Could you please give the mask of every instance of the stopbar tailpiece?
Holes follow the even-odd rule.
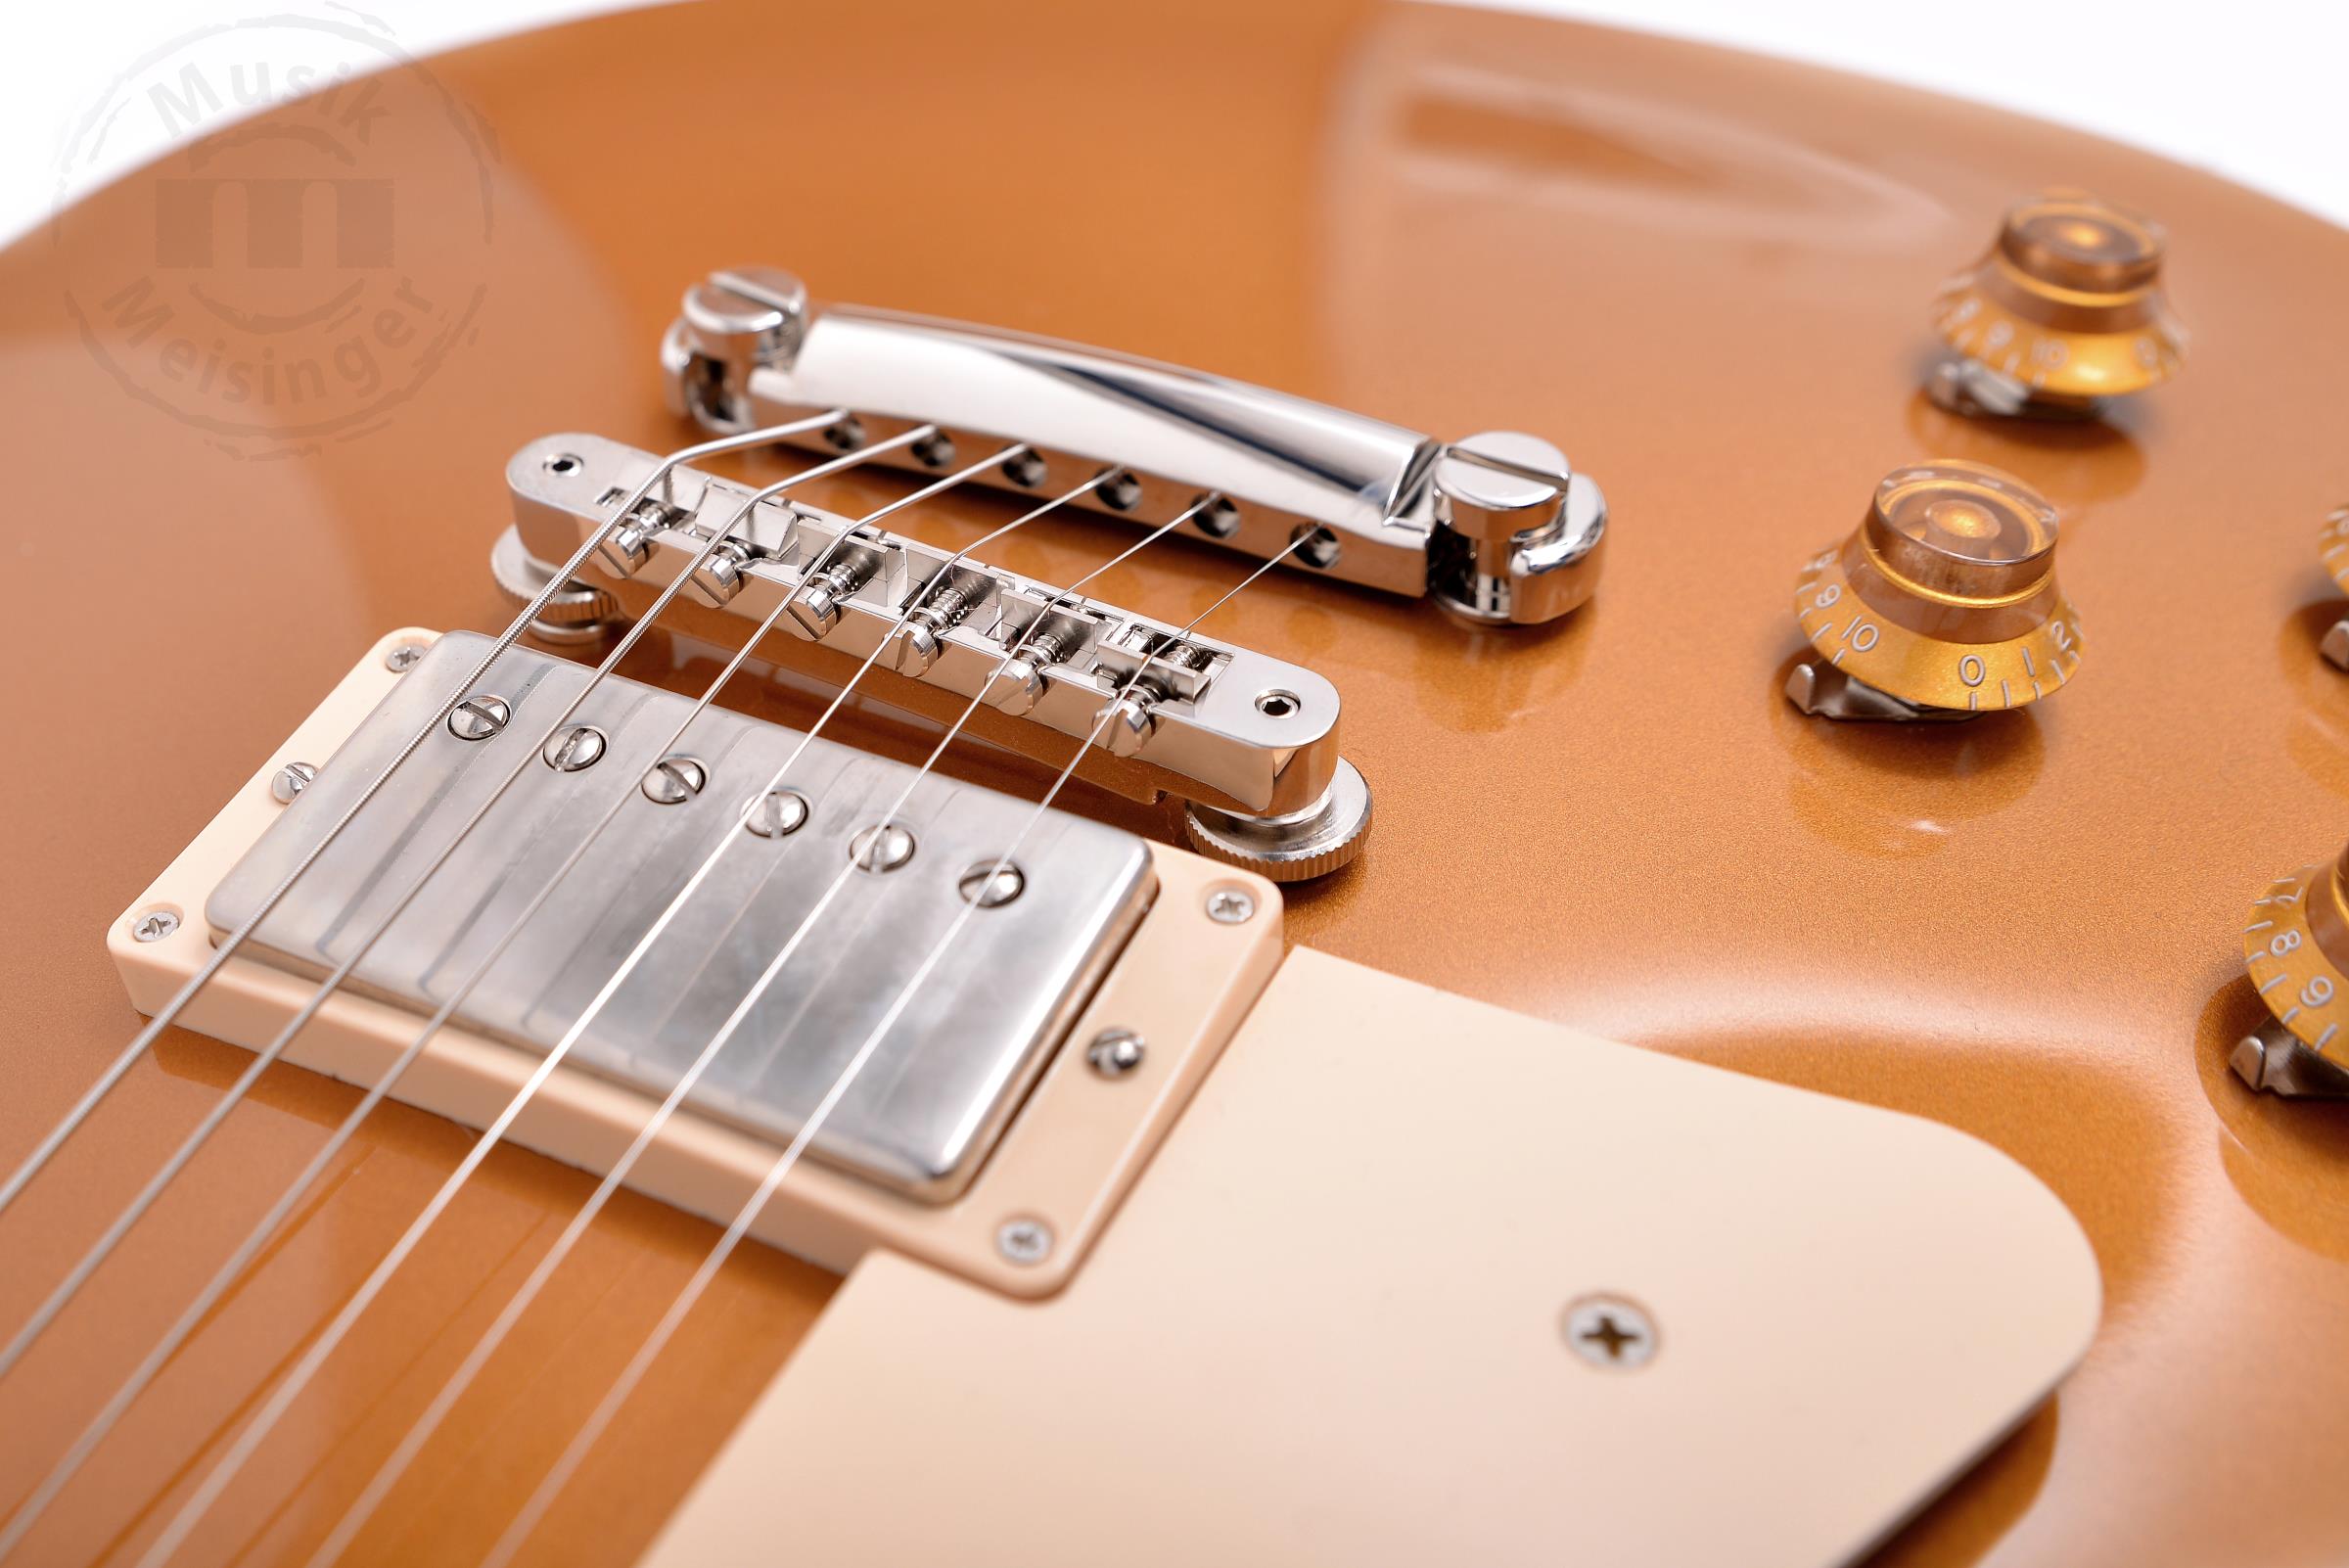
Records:
[[[1077,503],[1149,527],[1196,510],[1185,530],[1266,560],[1312,534],[1283,564],[1398,594],[1431,597],[1456,616],[1481,624],[1537,624],[1557,620],[1588,600],[1596,582],[1608,512],[1598,485],[1542,438],[1497,431],[1448,444],[1396,426],[1266,389],[1117,353],[1006,331],[842,304],[813,309],[799,278],[773,267],[732,267],[690,287],[661,349],[672,408],[715,432],[730,433],[838,408],[849,417],[797,438],[810,449],[840,453],[928,426],[941,433],[931,443],[883,458],[901,466],[939,468],[939,454],[1017,440],[1033,452],[982,481],[1022,492],[1054,493],[1114,465],[1119,477]]]

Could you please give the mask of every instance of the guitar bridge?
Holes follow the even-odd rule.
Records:
[[[795,438],[810,450],[843,453],[918,429],[936,433],[884,460],[914,468],[946,466],[954,452],[1019,441],[1029,452],[984,481],[1015,491],[1049,493],[1111,468],[1117,476],[1076,504],[1151,527],[1184,516],[1192,535],[1297,569],[1398,594],[1432,598],[1454,615],[1480,624],[1547,623],[1586,602],[1596,583],[1608,512],[1598,485],[1542,438],[1495,432],[1451,443],[1302,398],[1149,360],[1010,332],[842,304],[813,309],[799,279],[775,268],[739,266],[691,287],[661,349],[671,407],[715,432],[734,433],[843,409],[843,419]]]
[[[755,501],[752,487],[598,437],[566,434],[528,444],[508,465],[516,525],[498,548],[542,576],[599,534],[603,541],[582,569],[579,592],[635,616],[689,569],[694,574],[666,616],[729,643],[741,633],[710,619],[771,623],[759,653],[835,684],[871,660],[860,680],[884,699],[946,722],[964,721],[972,733],[1056,768],[1082,746],[1078,775],[1140,802],[1179,801],[1186,837],[1201,852],[1285,882],[1320,875],[1351,861],[1368,833],[1371,799],[1359,773],[1338,754],[1340,696],[1314,671],[775,494]],[[644,496],[623,520],[615,515],[640,489]]]

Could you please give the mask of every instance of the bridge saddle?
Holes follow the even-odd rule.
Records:
[[[1199,852],[1285,882],[1328,873],[1352,860],[1370,827],[1370,792],[1338,749],[1340,699],[1334,685],[1312,670],[776,494],[752,505],[753,487],[685,466],[665,471],[656,455],[591,435],[562,435],[530,443],[508,465],[516,521],[496,552],[541,575],[608,528],[618,507],[651,481],[651,489],[595,553],[574,596],[600,603],[600,614],[638,613],[691,566],[717,530],[731,528],[730,541],[709,554],[666,617],[731,644],[743,620],[772,623],[760,655],[837,682],[869,656],[877,664],[860,681],[883,698],[952,722],[976,697],[967,729],[1055,768],[1083,747],[1077,774],[1137,800],[1181,802],[1182,830]]]

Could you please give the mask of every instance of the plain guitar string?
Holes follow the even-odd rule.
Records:
[[[356,945],[356,948],[331,972],[264,1049],[259,1051],[166,1162],[127,1205],[0,1352],[0,1376],[6,1375],[164,1191],[260,1078],[369,953],[379,940],[510,788],[527,772],[536,753],[520,755],[513,769]],[[549,744],[759,501],[790,487],[921,438],[918,432],[795,475],[747,501],[707,542],[599,665],[587,684],[555,718],[538,744]]]
[[[676,466],[702,457],[755,447],[840,422],[847,411],[836,409],[812,418],[717,438],[687,447],[666,456],[607,523],[589,536],[504,631],[447,702],[416,732],[317,843],[262,900],[253,914],[214,948],[210,957],[134,1037],[97,1081],[0,1186],[0,1211],[5,1211],[135,1063],[238,950],[297,882],[462,700],[551,602],[556,593],[658,484]]]
[[[387,1253],[199,1486],[141,1562],[164,1561],[236,1474],[441,1214],[523,1109],[714,868],[725,846],[721,840],[591,1000],[586,1012],[565,1032],[405,1232]],[[760,801],[778,785],[926,599],[939,578],[935,573],[772,777],[746,800],[736,827],[743,828]],[[992,466],[1017,460],[1031,449],[1018,442],[860,521],[869,522],[915,503]],[[978,541],[984,543],[1105,483],[1115,471],[1107,469],[1095,479]],[[454,1008],[443,1008],[430,1027],[437,1028]]]
[[[464,988],[396,1059],[378,1085],[356,1106],[328,1143],[317,1152],[293,1184],[135,1371],[98,1414],[0,1534],[0,1556],[5,1556],[22,1538],[137,1397],[223,1295],[307,1187],[317,1178],[368,1113],[383,1098],[433,1035],[512,938],[510,931],[467,981]],[[681,585],[708,556],[760,501],[810,479],[837,472],[881,453],[923,439],[931,432],[919,427],[902,438],[880,443],[855,454],[811,468],[749,497],[716,532],[707,547],[676,580]],[[280,1035],[271,1051],[274,1056],[323,1001],[329,986],[313,993],[308,1004]],[[666,594],[615,652],[604,668],[609,669],[669,601]],[[857,521],[860,526],[946,486],[950,482],[943,481]],[[693,711],[697,715],[755,646],[757,638],[742,651]],[[583,691],[538,744],[542,748],[585,698]],[[407,901],[405,898],[366,939],[370,945],[396,916]],[[556,882],[583,853],[594,835],[592,831],[556,874]],[[846,531],[812,564],[810,571],[820,570],[846,535]],[[453,842],[426,870],[418,886],[442,864],[455,846]],[[495,795],[465,825],[457,837],[461,839],[495,802]],[[527,760],[499,788],[499,796],[527,766]],[[523,917],[528,918],[553,886],[552,881]],[[777,619],[770,616],[760,634]],[[411,887],[408,897],[413,898],[416,889]]]
[[[159,1373],[169,1358],[201,1322],[204,1315],[226,1292],[243,1268],[266,1242],[269,1236],[306,1188],[321,1175],[333,1158],[355,1131],[358,1125],[389,1090],[415,1058],[438,1028],[470,992],[473,985],[503,948],[506,942],[511,940],[513,934],[510,930],[489,955],[484,959],[459,992],[435,1020],[419,1035],[393,1063],[380,1083],[353,1110],[324,1147],[319,1150],[297,1177],[292,1185],[202,1292],[125,1383],[108,1403],[36,1490],[17,1511],[4,1530],[0,1530],[0,1557],[5,1557],[31,1527],[33,1523],[113,1426],[127,1409],[136,1397]],[[710,541],[665,594],[655,602],[648,613],[622,640],[579,696],[576,698],[537,745],[542,748],[577,709],[605,672],[623,656],[670,600],[678,587],[690,579],[697,569],[751,512],[761,501],[810,480],[839,472],[875,456],[924,439],[932,432],[926,427],[915,429],[898,438],[872,445],[849,456],[831,461],[791,476],[778,484],[752,495],[742,502],[723,527],[716,530]],[[406,905],[408,901],[438,867],[443,864],[457,844],[483,817],[520,774],[527,770],[530,758],[537,754],[533,753],[526,754],[516,768],[498,788],[497,793],[472,815],[460,830],[457,836],[426,869],[423,874],[389,914],[380,921],[369,934],[357,954],[321,988],[313,992],[305,1004],[280,1034],[264,1056],[263,1065],[280,1053],[290,1040],[317,1010],[333,988],[335,981],[348,973],[350,968]],[[862,526],[898,510],[926,495],[933,494],[967,476],[970,470],[946,480],[939,482],[856,521],[856,526]],[[717,690],[748,656],[758,639],[754,638],[752,644],[747,645],[696,707],[693,715],[688,715],[687,723],[715,696]],[[810,567],[810,572],[818,570],[828,562],[831,554],[848,535],[849,530],[844,530]],[[593,837],[592,831],[573,853],[572,856],[556,874],[556,881],[584,853],[587,844]],[[134,1203],[133,1208],[117,1225],[117,1229],[128,1229],[127,1221],[135,1220],[144,1207],[144,1200],[152,1198],[153,1192],[142,1195],[142,1201]],[[30,1328],[35,1328],[64,1304],[61,1299],[53,1297],[52,1303],[20,1339],[28,1338]],[[88,1271],[87,1268],[76,1270],[76,1277],[69,1279],[69,1284],[77,1283],[79,1278],[86,1277]],[[777,617],[770,616],[760,633],[772,625]],[[214,1121],[226,1113],[224,1108],[215,1112]],[[547,890],[541,890],[540,902],[552,886],[551,881]],[[175,1166],[167,1169],[163,1176],[167,1176]],[[474,677],[469,677],[467,689],[471,689],[471,682]],[[156,1185],[160,1188],[162,1177],[159,1177]],[[537,905],[535,900],[530,907],[533,912]],[[997,460],[1003,460],[1004,454],[997,454]],[[624,801],[626,797],[624,791],[620,799]],[[97,1253],[95,1257],[102,1258],[103,1253]],[[69,1293],[61,1290],[60,1296]],[[679,735],[684,730],[680,724]],[[193,1151],[183,1149],[183,1154]],[[670,744],[677,738],[672,736]]]
[[[980,899],[968,899],[881,1019],[861,1042],[794,1137],[730,1222],[725,1231],[482,1563],[482,1568],[505,1568],[691,1311],[886,1036],[899,1018],[967,921],[982,907]],[[1113,700],[1053,781],[1010,844],[977,885],[990,890],[1115,715]],[[1200,623],[1303,546],[1322,536],[1320,530],[1306,529],[1184,626],[1176,639],[1186,638]],[[1164,652],[1164,645],[1146,656],[1119,689],[1118,699],[1128,696]],[[777,964],[760,981],[771,980]],[[673,1107],[675,1095],[661,1114]]]
[[[346,1548],[503,1341],[746,1018],[856,868],[853,860],[840,873],[649,1118],[593,1192],[395,1447],[307,1563],[313,1568],[332,1563]],[[974,714],[994,682],[1054,612],[1091,582],[1215,504],[1210,494],[1065,587],[1033,618],[872,830],[876,844]],[[1111,477],[1108,471],[1053,504],[1072,499]],[[1091,735],[1079,755],[1091,748]]]

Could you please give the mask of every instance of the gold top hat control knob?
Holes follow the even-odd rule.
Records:
[[[1927,386],[1936,401],[1960,413],[2075,418],[2094,416],[2111,398],[2132,394],[2169,379],[2182,364],[2187,337],[2159,283],[2167,237],[2152,221],[2080,191],[2056,191],[2009,209],[1992,250],[1974,267],[1949,281],[1933,302],[1933,324],[1952,354],[1937,365]]]
[[[2277,879],[2253,904],[2243,932],[2246,968],[2271,1019],[2241,1041],[2231,1056],[2232,1069],[2250,1086],[2291,1097],[2343,1097],[2349,1090],[2349,848],[2338,856]]]
[[[2320,531],[2319,542],[2320,561],[2333,580],[2345,593],[2349,593],[2349,505],[2343,505],[2329,514]],[[2333,624],[2325,634],[2320,645],[2323,656],[2337,668],[2349,671],[2349,618],[2344,618]]]
[[[1805,714],[1842,719],[1958,719],[2037,702],[2067,685],[2083,657],[2078,618],[2053,577],[2058,518],[2053,507],[2021,480],[1986,465],[1940,459],[1897,468],[1881,481],[1858,529],[1846,540],[1807,562],[1793,596],[1797,618],[1817,656],[1796,666],[1785,686],[1788,698]]]

